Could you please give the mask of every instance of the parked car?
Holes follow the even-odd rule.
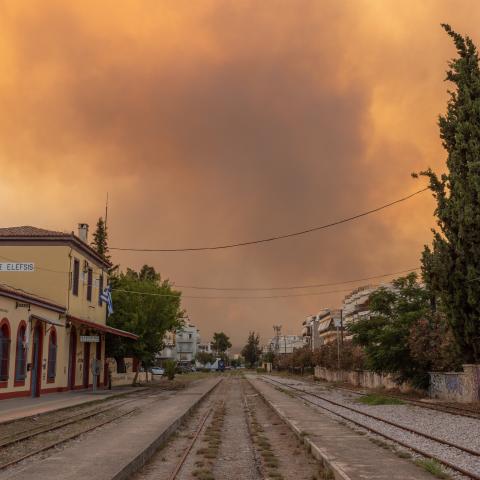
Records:
[[[165,370],[163,368],[159,367],[152,367],[150,370],[151,374],[154,375],[158,375],[163,376],[165,374]]]
[[[196,371],[195,367],[189,362],[183,361],[185,362],[178,362],[176,369],[177,373],[187,373]]]

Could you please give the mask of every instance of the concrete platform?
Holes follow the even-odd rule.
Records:
[[[139,413],[126,417],[117,423],[109,424],[70,443],[62,450],[54,452],[45,459],[30,463],[22,468],[17,467],[0,475],[0,480],[73,480],[84,479],[107,480],[125,480],[135,472],[165,443],[181,422],[200,401],[222,380],[218,376],[199,381],[167,398],[153,403]]]
[[[321,413],[320,409],[308,406],[298,399],[275,389],[272,385],[266,383],[254,375],[246,376],[251,384],[279,415],[311,448],[312,454],[333,470],[336,480],[363,480],[367,479],[384,480],[431,480],[436,478],[407,459],[402,459],[389,450],[382,448],[346,426]]]
[[[123,395],[144,389],[146,387],[133,387],[115,387],[111,390],[99,389],[94,393],[90,390],[73,391],[45,394],[37,398],[27,397],[14,398],[0,401],[0,424],[22,418],[34,416],[53,411],[68,408],[75,406],[104,400],[111,397]]]

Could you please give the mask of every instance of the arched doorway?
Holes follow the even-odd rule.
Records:
[[[43,336],[43,328],[41,322],[37,322],[34,331],[33,335],[32,356],[32,363],[31,386],[31,393],[32,397],[39,397],[41,389],[42,367],[42,358]]]
[[[69,389],[73,390],[75,386],[76,361],[77,336],[75,327],[72,325],[70,332],[69,356],[68,377],[68,383]]]

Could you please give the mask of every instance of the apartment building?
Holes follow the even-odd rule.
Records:
[[[369,298],[371,294],[381,287],[391,290],[395,290],[391,283],[386,283],[381,285],[367,285],[359,287],[347,295],[342,302],[343,324],[346,332],[346,338],[351,338],[348,334],[348,326],[353,323],[354,323],[363,318],[368,318],[370,315]]]
[[[320,344],[324,345],[333,342],[338,341],[342,332],[342,311],[339,309],[332,310],[327,308],[319,320],[317,329],[320,340]]]
[[[320,312],[314,315],[310,315],[306,318],[302,324],[302,335],[304,339],[305,344],[309,346],[311,350],[313,350],[320,347],[323,343],[320,336],[318,328],[319,327],[319,323],[323,317],[331,311],[328,309],[322,309]]]
[[[158,361],[168,360],[181,361],[186,361],[190,362],[194,360],[197,354],[200,350],[200,332],[188,319],[183,327],[178,329],[174,332],[166,332],[164,339],[164,347],[161,352],[158,353],[156,357]]]
[[[306,345],[306,341],[302,335],[279,335],[271,338],[269,342],[263,347],[263,353],[266,353],[270,351],[276,354],[285,354],[292,353],[296,349],[302,348]]]

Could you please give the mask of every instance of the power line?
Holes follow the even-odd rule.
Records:
[[[349,222],[371,214],[405,201],[430,189],[426,187],[411,194],[381,206],[361,213],[353,216],[326,224],[309,228],[304,230],[281,235],[276,235],[271,237],[255,240],[228,244],[204,247],[170,248],[137,248],[109,247],[110,250],[141,252],[177,252],[202,251],[226,249],[250,245],[257,244],[266,243],[278,240],[307,234]]]
[[[373,276],[354,279],[329,283],[324,283],[276,287],[244,287],[246,288],[238,287],[209,287],[174,284],[174,287],[200,290],[223,291],[261,291],[284,290],[312,288],[335,286],[366,281],[406,273],[413,272],[421,269],[421,267],[416,267],[408,269]]]
[[[421,267],[414,267],[407,269],[383,274],[335,282],[289,286],[275,287],[221,287],[199,286],[190,285],[172,284],[173,288],[180,288],[213,291],[265,291],[288,290],[292,290],[308,288],[318,288],[332,286],[337,286],[382,278],[421,270]],[[41,270],[53,273],[65,274],[69,274],[72,272],[53,270],[35,265],[35,269]],[[0,255],[2,259],[13,262],[19,261],[6,257]],[[205,298],[203,297],[190,297],[182,295],[185,298]],[[480,280],[480,276],[478,279],[473,279],[474,280]]]
[[[300,285],[276,287],[215,287],[203,286],[183,285],[172,283],[173,288],[182,288],[199,290],[220,291],[266,291],[287,290],[291,290],[309,288],[318,288],[332,286],[336,286],[383,278],[400,274],[412,272],[420,270],[422,267],[414,267],[408,269],[366,277],[328,283],[324,283]],[[36,264],[35,269],[41,270],[53,273],[65,274],[69,274],[72,272],[47,269]],[[17,260],[0,255],[2,259],[13,262],[19,262]],[[185,298],[205,298],[203,297],[193,297],[182,295]],[[480,280],[480,276],[478,279],[473,279],[474,280]],[[253,297],[257,299],[262,297]],[[219,297],[223,299],[227,297]]]
[[[264,296],[192,296],[180,294],[163,294],[147,292],[143,292],[113,288],[112,291],[130,294],[135,294],[147,296],[164,297],[173,297],[193,299],[198,299],[209,300],[207,299],[218,300],[222,299],[231,300],[240,300],[247,299],[245,300],[260,299],[270,299],[294,297],[318,296],[330,294],[351,292],[351,289],[335,290],[330,291],[316,292],[293,294],[272,295]]]

